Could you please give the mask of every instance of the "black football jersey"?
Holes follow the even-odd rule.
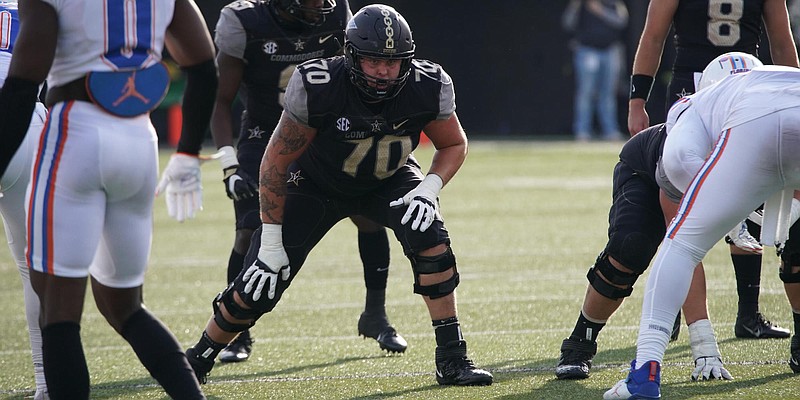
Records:
[[[298,32],[282,27],[267,1],[255,1],[241,0],[229,4],[222,10],[216,29],[215,42],[220,51],[245,61],[245,67],[239,94],[247,109],[243,115],[240,142],[252,139],[266,141],[279,120],[282,109],[284,91],[297,64],[314,58],[329,57],[339,54],[344,38],[344,29],[351,16],[348,0],[339,0],[334,13],[327,15],[323,25]]]
[[[700,72],[717,56],[726,52],[738,51],[756,55],[761,31],[764,0],[680,0],[673,19],[675,35],[676,56],[673,71]]]
[[[342,197],[358,196],[377,188],[411,159],[410,155],[418,145],[423,127],[433,120],[449,118],[455,111],[454,89],[450,77],[438,64],[425,60],[413,60],[408,78],[396,97],[379,103],[377,112],[363,101],[359,90],[351,81],[343,55],[332,58],[308,61],[298,67],[287,88],[285,108],[292,118],[317,130],[316,137],[298,161],[303,175],[312,178],[315,184],[334,195]]]
[[[667,136],[666,131],[666,125],[662,123],[648,128],[629,139],[623,147],[619,155],[619,159],[630,167],[640,176],[657,186],[656,175],[656,170],[657,162],[662,157],[664,143]]]

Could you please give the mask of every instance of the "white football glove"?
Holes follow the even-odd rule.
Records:
[[[163,172],[162,177],[156,189],[156,196],[166,192],[166,200],[168,215],[181,222],[188,218],[193,218],[198,210],[202,210],[202,188],[200,174],[200,157],[181,153],[176,153],[171,158]]]
[[[717,379],[732,380],[732,376],[723,365],[714,332],[710,322],[707,318],[695,322],[689,325],[689,330],[690,344],[695,362],[695,368],[691,375],[692,381]]]
[[[748,252],[756,254],[763,254],[763,246],[748,232],[747,224],[743,221],[731,230],[726,236],[727,241],[733,244],[737,247]]]
[[[443,184],[442,178],[435,174],[428,174],[419,185],[404,196],[389,203],[389,207],[396,208],[406,205],[408,206],[407,210],[400,222],[404,225],[413,217],[415,218],[411,226],[412,230],[426,231],[438,216],[438,204],[437,197],[442,188]]]
[[[283,246],[282,239],[282,225],[272,224],[262,224],[261,243],[257,258],[244,274],[243,281],[247,283],[243,291],[248,294],[252,291],[252,297],[253,301],[258,301],[261,297],[264,286],[268,284],[267,298],[274,299],[279,273],[281,281],[286,281],[290,276],[291,270],[288,257]]]

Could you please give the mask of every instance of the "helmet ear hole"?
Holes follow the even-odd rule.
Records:
[[[708,87],[721,80],[727,76],[749,71],[756,67],[763,66],[763,63],[756,57],[750,54],[741,52],[728,52],[717,57],[709,63],[703,71],[695,91],[699,91]]]

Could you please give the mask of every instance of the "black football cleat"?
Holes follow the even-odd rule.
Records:
[[[393,353],[402,353],[407,349],[408,345],[406,341],[389,323],[388,318],[385,314],[374,314],[363,312],[360,317],[358,323],[358,333],[362,336],[374,339],[378,342],[381,349]]]
[[[734,329],[736,338],[753,338],[757,339],[780,338],[787,338],[791,335],[789,330],[776,325],[765,319],[763,315],[759,312],[752,316],[748,317],[741,317],[737,316]]]
[[[207,378],[215,363],[211,360],[202,357],[199,355],[194,347],[190,347],[185,353],[199,383],[203,384],[207,383]]]
[[[455,341],[449,343],[445,346],[437,346],[436,351],[436,376],[437,382],[441,385],[476,386],[487,386],[492,384],[493,380],[493,376],[490,372],[476,367],[472,361],[466,355],[466,341]]]
[[[584,339],[569,337],[562,342],[560,359],[555,371],[556,375],[558,379],[585,379],[589,377],[592,364],[592,360],[597,350],[597,343],[593,341]]]
[[[252,345],[253,341],[250,334],[249,330],[245,330],[240,333],[228,346],[219,353],[219,361],[225,363],[246,361],[250,356],[252,352]]]
[[[800,336],[796,333],[792,338],[791,342],[790,351],[791,355],[789,361],[789,365],[794,373],[800,373]]]
[[[671,342],[676,341],[679,337],[680,332],[681,328],[682,316],[681,311],[679,310],[675,319],[670,337],[669,341]]]

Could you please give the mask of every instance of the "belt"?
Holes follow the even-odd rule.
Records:
[[[63,85],[55,87],[48,88],[45,103],[48,108],[59,102],[74,100],[80,101],[91,102],[92,101],[86,89],[86,79],[83,77]]]

